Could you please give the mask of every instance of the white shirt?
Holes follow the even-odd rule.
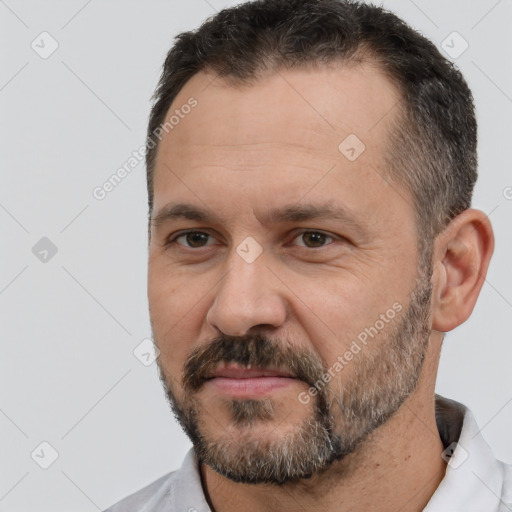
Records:
[[[439,433],[444,445],[448,462],[445,475],[423,512],[512,512],[512,465],[503,463],[495,458],[490,448],[483,438],[472,414],[466,407],[459,403],[436,395],[436,419]],[[109,508],[104,512],[211,512],[203,492],[198,462],[192,448],[187,454],[180,469],[167,474]]]

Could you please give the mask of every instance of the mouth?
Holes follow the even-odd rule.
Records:
[[[280,369],[266,369],[254,367],[245,367],[231,363],[227,365],[221,365],[208,376],[206,384],[214,387],[214,389],[222,394],[240,398],[256,398],[272,394],[298,382],[298,379],[288,372]]]

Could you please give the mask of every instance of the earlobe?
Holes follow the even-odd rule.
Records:
[[[432,320],[434,329],[443,332],[449,331],[466,321],[472,312],[485,279],[488,267],[494,248],[494,237],[492,227],[486,214],[480,210],[468,209],[456,217],[437,238],[434,265],[435,271]]]

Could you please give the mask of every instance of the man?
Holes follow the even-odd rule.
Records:
[[[194,32],[182,33],[167,56],[149,121],[147,155],[149,206],[149,306],[160,374],[173,411],[193,444],[180,470],[167,475],[110,508],[108,512],[274,510],[475,512],[512,510],[512,467],[496,460],[481,435],[470,412],[464,406],[435,394],[435,382],[443,335],[469,318],[482,286],[495,243],[487,215],[469,207],[476,176],[476,124],[471,94],[464,79],[433,45],[392,14],[377,7],[340,0],[262,0],[220,12]]]

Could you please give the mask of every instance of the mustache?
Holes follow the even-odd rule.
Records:
[[[183,387],[186,392],[197,392],[208,379],[219,363],[236,363],[242,366],[250,366],[265,369],[271,367],[286,371],[296,378],[305,382],[311,387],[321,378],[325,371],[322,361],[311,351],[294,348],[261,335],[232,336],[226,335],[221,335],[208,343],[195,349],[186,359],[182,375]]]

